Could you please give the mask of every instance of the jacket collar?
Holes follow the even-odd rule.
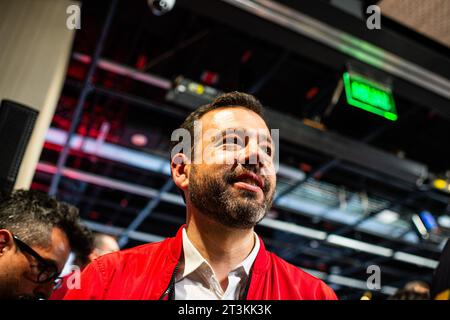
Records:
[[[184,223],[179,229],[175,237],[173,238],[169,238],[168,248],[169,250],[171,262],[175,265],[179,262],[183,248],[182,244],[183,242],[182,236],[183,234],[183,229],[187,226]],[[252,272],[257,274],[262,273],[267,271],[269,267],[269,254],[265,248],[264,244],[261,238],[259,236],[260,246],[257,256],[253,264],[253,268]]]
[[[252,272],[256,274],[261,274],[266,272],[269,268],[269,253],[266,249],[262,239],[259,237],[260,244],[260,248],[259,249],[258,254],[253,265],[253,270]]]
[[[168,241],[168,247],[170,255],[171,262],[176,264],[180,260],[182,251],[182,233],[183,229],[187,226],[184,223],[178,230],[174,238],[169,238]]]
[[[182,238],[183,230],[186,226],[184,223],[179,229],[175,237],[173,238],[168,238],[166,241],[168,252],[168,258],[171,264],[165,268],[166,272],[164,276],[160,278],[161,291],[155,299],[162,297],[162,299],[167,300],[171,294],[171,281],[174,287],[175,275],[175,270],[179,263],[181,257],[182,247]],[[260,247],[252,268],[250,278],[246,289],[244,293],[244,299],[255,296],[255,289],[257,284],[263,275],[270,267],[269,263],[270,261],[269,252],[266,251],[264,244],[261,238],[259,238],[260,242]]]

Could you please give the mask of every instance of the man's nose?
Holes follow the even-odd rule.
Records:
[[[238,161],[242,164],[248,165],[249,166],[260,167],[263,165],[262,160],[261,150],[260,149],[257,141],[254,141],[250,140],[247,145],[243,154]]]

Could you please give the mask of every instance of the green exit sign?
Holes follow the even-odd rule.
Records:
[[[394,122],[398,119],[393,95],[390,89],[363,77],[345,72],[343,75],[344,85],[348,104],[365,110],[383,117]]]

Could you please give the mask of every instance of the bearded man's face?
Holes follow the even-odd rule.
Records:
[[[203,160],[192,163],[189,178],[188,196],[191,203],[202,213],[212,219],[230,228],[246,229],[254,227],[258,222],[262,220],[271,206],[275,190],[276,178],[273,161],[273,143],[268,129],[263,119],[253,111],[240,107],[234,108],[225,108],[212,111],[204,115],[201,119],[203,136],[201,145],[195,147],[194,156]]]

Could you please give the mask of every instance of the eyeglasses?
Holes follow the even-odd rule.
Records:
[[[45,283],[52,281],[54,282],[54,287],[56,288],[60,286],[62,279],[59,275],[60,273],[56,265],[46,260],[42,257],[34,250],[28,245],[19,239],[17,236],[13,235],[13,238],[19,249],[23,252],[25,252],[35,258],[38,263],[37,267],[38,269],[38,273],[35,282],[40,284]]]

